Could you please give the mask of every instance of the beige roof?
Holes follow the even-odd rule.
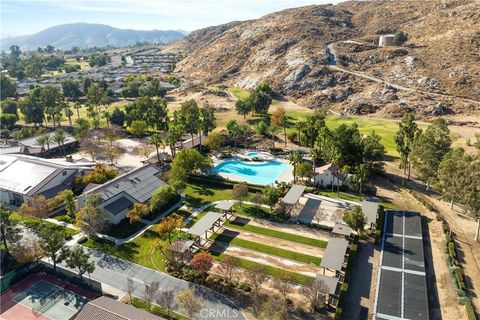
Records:
[[[81,311],[76,315],[75,320],[147,320],[164,320],[164,318],[155,315],[127,304],[120,302],[104,296],[103,296],[87,303]]]

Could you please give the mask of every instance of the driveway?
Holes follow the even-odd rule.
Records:
[[[121,291],[126,295],[126,289],[127,279],[131,279],[135,282],[136,288],[133,295],[140,297],[143,296],[145,285],[157,280],[160,284],[159,292],[168,290],[172,290],[176,293],[186,289],[191,288],[196,294],[204,300],[204,308],[192,318],[195,319],[245,319],[241,312],[237,309],[233,303],[224,296],[208,288],[191,283],[171,276],[165,273],[143,267],[125,260],[102,253],[88,248],[84,248],[87,252],[91,253],[91,259],[95,262],[96,266],[95,270],[91,275],[92,279]],[[175,306],[174,310],[179,313],[186,314],[179,306]],[[68,270],[72,270],[62,263],[61,266]]]

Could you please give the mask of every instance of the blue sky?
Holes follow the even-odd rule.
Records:
[[[335,3],[339,0],[213,0],[0,0],[1,22],[1,37],[31,34],[54,25],[77,22],[100,23],[120,28],[127,28],[143,30],[164,29],[179,29],[189,31],[208,26],[229,22],[235,20],[244,20],[257,18],[265,14],[287,8],[312,4]]]

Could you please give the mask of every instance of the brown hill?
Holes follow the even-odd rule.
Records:
[[[480,113],[480,105],[460,99],[431,96],[415,92],[398,92],[381,84],[369,82],[364,78],[329,69],[326,45],[333,42],[339,62],[346,67],[410,88],[480,100],[480,6],[477,0],[452,1],[377,1],[345,2],[338,5],[306,6],[273,13],[255,20],[236,22],[194,31],[170,48],[186,53],[186,58],[178,64],[175,72],[189,82],[196,82],[204,85],[223,84],[240,87],[251,88],[265,78],[278,92],[298,99],[308,105],[328,103],[338,110],[356,113],[381,112],[396,115],[413,108],[420,113],[436,115],[449,112],[466,113]],[[381,34],[390,33],[401,29],[408,33],[409,39],[402,48],[380,48],[372,43]],[[353,40],[360,43],[343,43],[347,40]]]

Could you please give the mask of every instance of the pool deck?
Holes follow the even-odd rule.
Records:
[[[270,161],[275,161],[290,165],[290,169],[284,171],[277,179],[277,183],[284,182],[289,183],[293,181],[293,168],[290,164],[288,160],[282,158],[276,157],[270,154],[263,152],[258,152],[262,154],[262,157],[259,159],[264,159],[267,161],[256,161],[254,162],[245,160],[251,159],[251,157],[245,155],[246,151],[245,153],[241,153],[233,154],[232,157],[223,159],[212,158],[214,167],[215,167],[224,162],[229,161],[243,161],[248,162],[246,163],[262,164],[266,163]],[[248,180],[242,177],[235,174],[227,173],[212,173],[214,175],[216,175],[228,180],[240,182],[245,182],[249,183]]]

